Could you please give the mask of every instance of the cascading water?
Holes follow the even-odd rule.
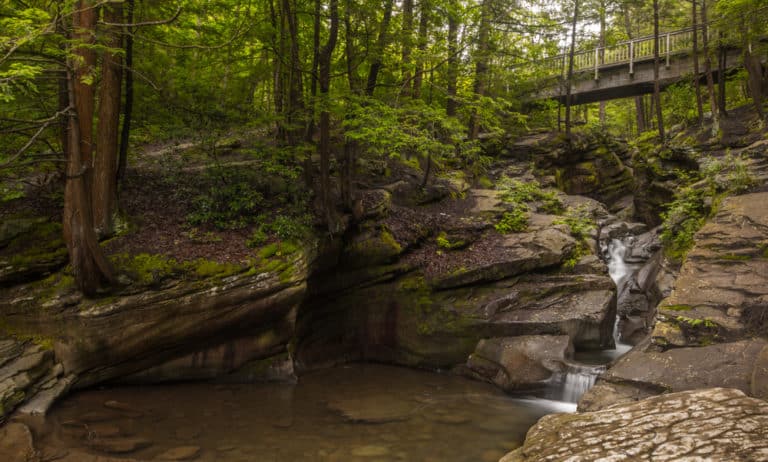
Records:
[[[616,286],[617,290],[617,298],[622,294],[624,285],[627,279],[636,269],[627,264],[625,260],[627,252],[627,245],[620,239],[612,239],[608,246],[608,254],[609,258],[608,263],[609,274]],[[622,341],[619,328],[619,317],[617,314],[614,326],[613,335],[616,346],[615,350],[610,350],[614,353],[610,355],[612,360],[621,356],[630,350],[632,346]],[[630,245],[635,238],[629,237]]]

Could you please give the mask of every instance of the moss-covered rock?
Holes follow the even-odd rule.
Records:
[[[0,230],[0,282],[0,286],[34,280],[47,275],[65,265],[67,261],[67,251],[62,238],[62,229],[60,224],[50,222],[44,219],[17,219],[4,221]]]

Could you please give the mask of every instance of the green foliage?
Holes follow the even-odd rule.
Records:
[[[745,159],[728,154],[721,159],[710,159],[703,163],[703,167],[698,176],[680,175],[689,183],[677,192],[674,199],[662,214],[663,220],[661,238],[666,254],[674,260],[681,261],[694,243],[694,235],[699,230],[713,210],[724,196],[748,191],[756,182],[749,170]]]
[[[301,241],[306,238],[311,234],[312,217],[306,214],[292,215],[287,215],[279,214],[270,220],[266,215],[262,214],[257,217],[257,225],[247,243],[248,246],[253,248],[259,247],[268,242],[271,236],[285,242],[296,241]]]
[[[498,223],[494,227],[499,233],[504,234],[522,232],[526,230],[528,226],[528,218],[527,209],[523,206],[518,206],[509,211],[504,213]]]
[[[201,192],[193,201],[193,212],[188,215],[188,220],[192,225],[211,224],[221,229],[241,229],[254,220],[264,204],[264,196],[253,187],[255,173],[245,170],[214,168],[206,173],[207,179],[206,185]]]
[[[563,224],[568,227],[570,235],[575,238],[577,242],[575,247],[563,264],[564,269],[572,269],[579,262],[581,258],[591,253],[590,247],[588,241],[596,226],[595,220],[591,217],[587,208],[583,207],[568,208],[564,216],[554,221],[553,224]]]
[[[436,238],[436,243],[439,248],[447,250],[452,250],[461,248],[466,246],[468,244],[463,240],[451,241],[445,232],[440,232]]]
[[[589,238],[591,234],[596,228],[596,224],[593,218],[591,217],[587,208],[582,206],[583,207],[568,208],[564,216],[555,220],[553,224],[563,224],[568,226],[571,235],[579,241],[585,241]]]
[[[698,118],[695,95],[695,90],[688,82],[676,84],[668,87],[663,94],[662,105],[665,121],[670,124],[677,124],[682,123],[686,125],[695,122]]]
[[[497,189],[501,190],[500,199],[506,203],[511,204],[515,207],[535,205],[536,210],[551,214],[562,214],[565,208],[559,199],[556,192],[542,190],[538,182],[524,182],[504,177],[497,183]]]

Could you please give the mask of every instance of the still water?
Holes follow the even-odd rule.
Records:
[[[106,388],[81,392],[68,397],[50,412],[40,442],[47,448],[75,448],[97,454],[107,454],[144,460],[163,459],[171,455],[188,455],[192,460],[230,462],[279,461],[494,461],[521,444],[527,431],[541,416],[556,412],[574,412],[575,404],[531,398],[511,397],[490,385],[454,376],[373,364],[357,364],[304,374],[297,385],[275,384],[232,385],[184,384],[161,386]]]

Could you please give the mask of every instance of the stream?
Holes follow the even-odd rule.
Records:
[[[298,384],[178,384],[155,386],[109,387],[77,392],[56,405],[46,418],[30,421],[46,454],[62,454],[73,448],[97,455],[121,456],[141,460],[196,460],[206,462],[301,461],[495,461],[522,443],[529,428],[542,416],[558,412],[574,412],[579,397],[591,387],[606,365],[632,348],[620,340],[615,328],[616,349],[577,353],[565,372],[552,378],[550,386],[531,397],[508,395],[491,385],[456,376],[375,364],[352,364],[304,374]],[[606,253],[611,276],[618,288],[638,267],[625,263],[626,244],[616,238],[610,242]]]

